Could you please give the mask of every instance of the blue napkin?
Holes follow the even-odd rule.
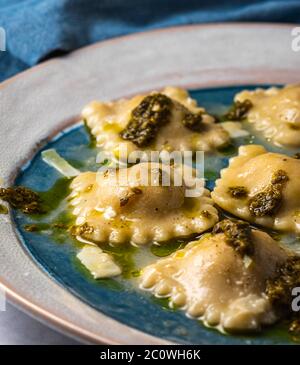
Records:
[[[6,30],[7,48],[6,52],[0,52],[0,80],[3,80],[47,58],[65,53],[85,45],[108,38],[139,31],[162,27],[195,23],[230,21],[260,21],[291,22],[300,23],[300,0],[294,0],[232,0],[226,1],[220,0],[65,0],[0,0],[0,26]]]

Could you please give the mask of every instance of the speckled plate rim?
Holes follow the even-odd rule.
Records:
[[[300,54],[291,50],[291,30],[295,25],[291,24],[253,23],[227,23],[223,24],[193,25],[161,29],[117,38],[102,42],[83,48],[64,57],[48,61],[18,75],[0,84],[1,128],[4,132],[0,137],[0,175],[7,184],[13,180],[20,166],[31,157],[38,147],[46,140],[64,127],[74,122],[83,105],[93,99],[115,99],[148,90],[160,88],[168,84],[191,88],[211,87],[250,84],[283,83],[299,82]],[[164,344],[170,342],[149,335],[122,324],[104,315],[84,303],[50,278],[43,270],[39,268],[19,242],[9,217],[0,218],[0,285],[6,292],[9,299],[18,306],[50,326],[88,343],[131,344]]]

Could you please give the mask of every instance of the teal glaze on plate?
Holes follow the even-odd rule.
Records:
[[[177,311],[167,308],[165,301],[156,299],[144,292],[137,290],[134,278],[128,281],[122,278],[118,279],[110,279],[94,280],[76,258],[80,244],[73,241],[68,234],[62,233],[58,241],[57,234],[53,237],[48,230],[37,233],[25,231],[24,225],[37,222],[34,218],[26,216],[18,212],[13,213],[20,238],[23,244],[37,264],[64,287],[82,300],[103,313],[125,324],[158,337],[184,344],[280,344],[291,343],[291,339],[281,327],[273,327],[256,336],[242,336],[224,335],[213,329],[206,328],[198,321],[187,318],[183,311]],[[43,149],[54,148],[67,160],[82,171],[96,170],[95,159],[97,152],[90,144],[89,136],[84,126],[80,124],[61,133]],[[55,170],[44,163],[39,152],[24,168],[15,181],[17,185],[23,185],[38,191],[47,191],[62,177]],[[222,113],[232,102],[233,96],[242,89],[254,87],[242,86],[244,87],[233,87],[195,90],[191,92],[192,97],[196,98],[201,106],[205,106],[210,113]],[[207,180],[207,185],[211,190],[214,185],[214,180],[219,177],[219,170],[228,165],[228,158],[237,153],[236,148],[214,157],[208,157],[205,161],[205,172]],[[153,261],[149,249],[145,255],[145,248],[141,248],[137,253],[138,269],[149,259]],[[52,222],[60,213],[66,207],[62,204],[47,217],[38,218],[40,222]],[[289,153],[280,148],[269,145],[262,139],[255,139],[240,142],[258,142],[266,146],[270,150]],[[145,262],[143,255],[149,256]],[[298,245],[292,240],[292,245]]]

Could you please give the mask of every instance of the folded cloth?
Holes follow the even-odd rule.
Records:
[[[139,31],[184,24],[211,22],[234,21],[267,21],[300,23],[300,0],[232,0],[226,1],[214,0],[76,0],[0,0],[0,27],[5,28],[7,43],[7,52],[0,52],[0,81],[47,58],[67,52],[91,43],[112,37]]]

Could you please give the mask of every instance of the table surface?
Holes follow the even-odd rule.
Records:
[[[0,311],[0,345],[74,345],[79,344],[78,342],[49,328],[35,319],[24,313],[7,302],[6,307],[6,311]]]

